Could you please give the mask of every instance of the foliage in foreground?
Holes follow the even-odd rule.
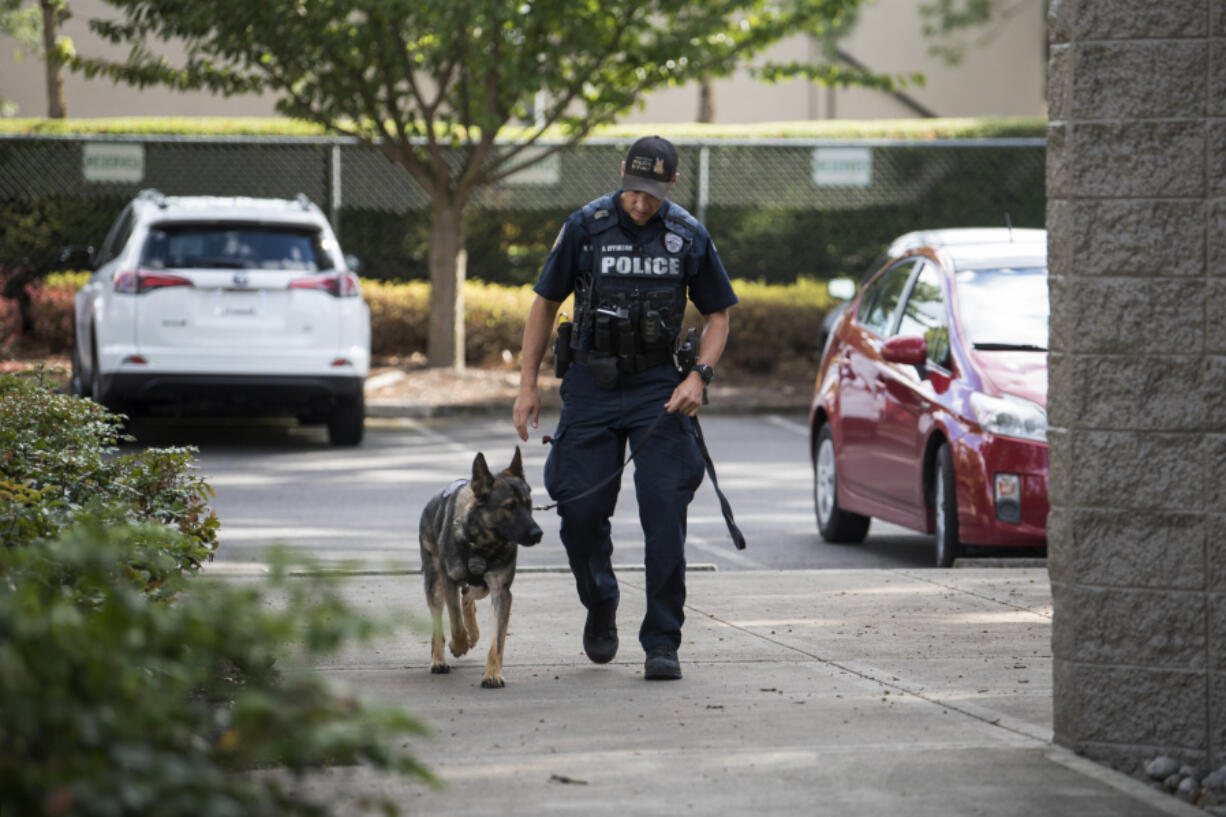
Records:
[[[90,402],[52,393],[34,378],[0,374],[0,468],[0,535],[0,815],[323,815],[329,810],[303,792],[302,775],[325,766],[360,764],[433,783],[433,776],[404,749],[406,737],[426,734],[423,725],[401,709],[372,706],[303,668],[315,657],[380,630],[379,624],[351,612],[333,584],[322,578],[288,578],[287,566],[278,560],[270,583],[212,581],[193,572],[214,547],[216,522],[203,503],[207,485],[190,473],[191,452],[185,449],[116,455],[115,419]],[[396,814],[396,804],[374,799],[360,804]]]
[[[85,515],[106,526],[154,521],[173,530],[178,536],[160,540],[158,552],[169,558],[148,563],[134,551],[120,560],[126,570],[143,578],[150,592],[174,573],[195,570],[213,557],[219,523],[208,504],[213,491],[194,469],[192,450],[185,448],[146,449],[133,453],[119,453],[121,419],[91,401],[71,398],[52,392],[39,376],[3,375],[0,381],[0,540],[6,549],[32,546],[52,538]],[[141,531],[157,529],[132,528],[137,545],[143,542]]]

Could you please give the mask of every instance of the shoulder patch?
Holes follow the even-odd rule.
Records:
[[[601,209],[594,212],[592,219],[597,220],[607,218],[610,214],[609,210],[605,209]]]

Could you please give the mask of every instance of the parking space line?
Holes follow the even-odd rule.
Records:
[[[780,415],[775,414],[765,415],[766,422],[804,437],[808,437],[810,432],[807,426],[788,419]]]

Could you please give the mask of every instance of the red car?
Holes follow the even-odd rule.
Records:
[[[869,278],[835,324],[821,360],[810,415],[815,507],[820,534],[828,542],[861,542],[867,534],[872,516],[936,537],[936,565],[947,568],[969,545],[1044,548],[1046,543],[1048,453],[1046,426],[1048,299],[1045,230],[968,228],[907,234],[892,246],[908,247]]]

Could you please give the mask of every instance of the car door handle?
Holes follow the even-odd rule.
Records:
[[[854,370],[851,364],[851,356],[850,351],[846,351],[840,356],[838,364],[838,371],[841,379],[850,380],[855,379]]]

